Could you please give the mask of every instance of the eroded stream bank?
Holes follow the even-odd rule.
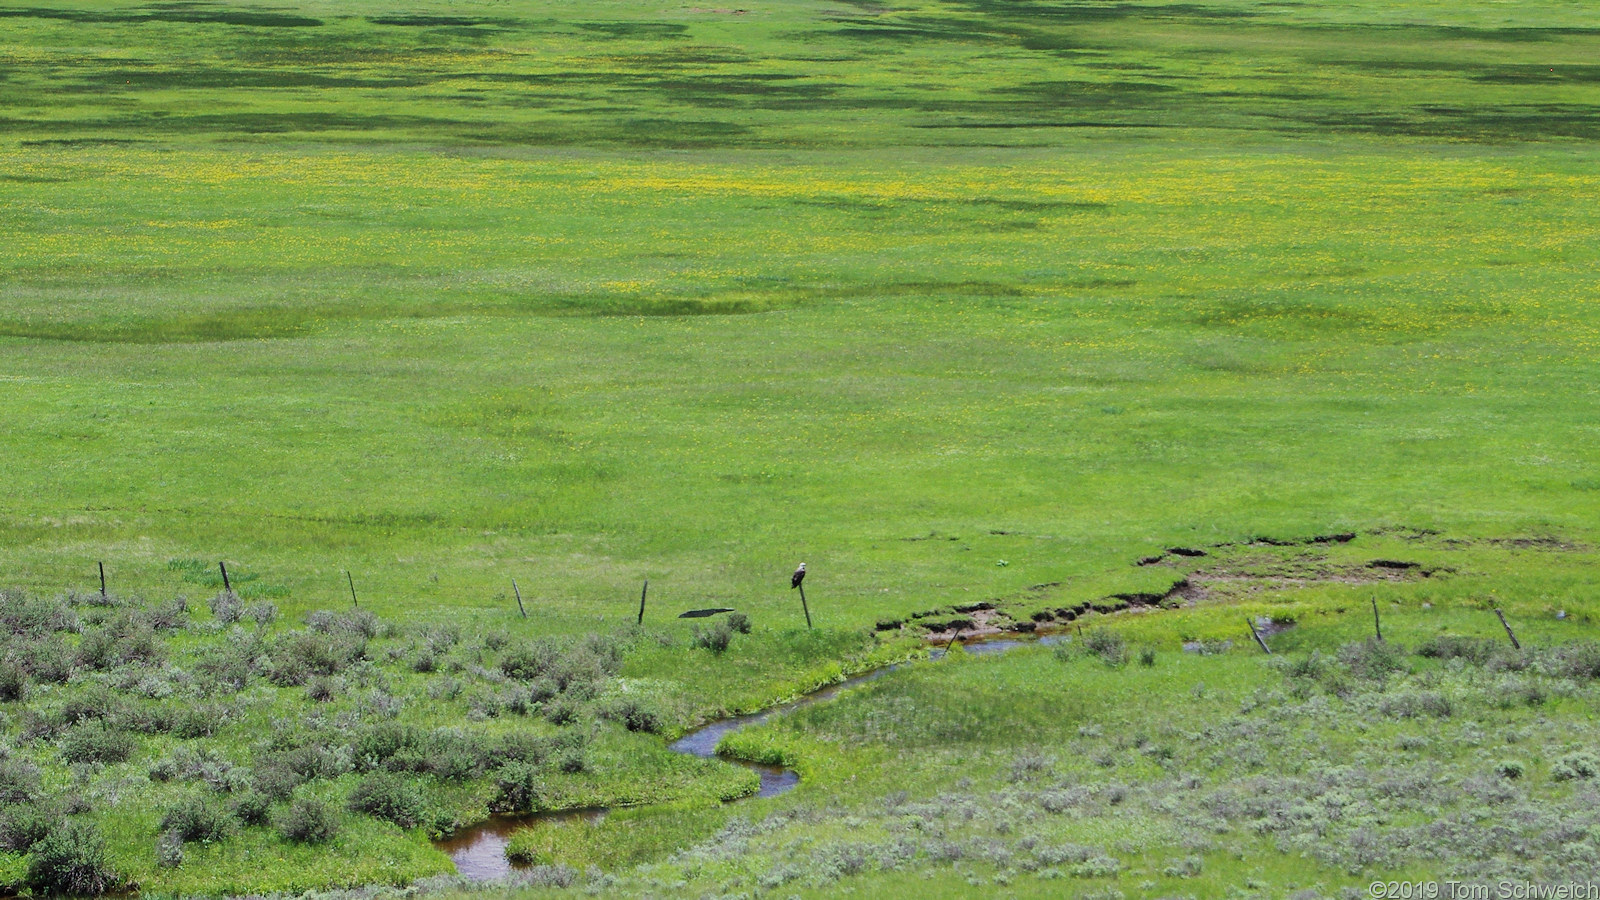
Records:
[[[527,816],[497,817],[460,831],[455,835],[434,845],[451,856],[460,875],[472,881],[486,881],[503,877],[514,868],[504,852],[513,832],[538,822],[577,820],[594,821],[606,816],[608,807],[541,812]],[[715,720],[689,732],[668,746],[673,751],[703,758],[717,757],[716,749],[723,737],[780,714],[833,698],[845,690],[880,677],[914,662],[902,662],[876,669],[814,691],[795,700],[755,713]],[[741,798],[777,796],[796,787],[800,779],[794,770],[730,757],[720,757],[729,762],[746,767],[760,775],[760,788],[755,794]],[[1009,638],[981,640],[963,644],[967,652],[982,655],[1002,653],[1025,646],[1056,643],[1067,638],[1064,634],[1021,639]],[[944,657],[943,647],[930,650],[930,662]]]

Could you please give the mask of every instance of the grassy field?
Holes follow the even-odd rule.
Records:
[[[608,715],[619,696],[644,691],[666,735],[720,712],[753,709],[916,649],[923,632],[1080,619],[1125,604],[1172,607],[1120,617],[1117,631],[1164,660],[1151,670],[1037,655],[949,667],[806,713],[739,748],[792,755],[808,782],[787,801],[823,832],[852,815],[877,824],[916,775],[916,746],[861,726],[939,691],[981,711],[981,746],[1050,759],[1039,778],[1114,777],[1134,790],[1139,846],[1053,832],[1141,871],[1119,889],[1216,895],[1258,879],[1265,894],[1357,877],[1278,834],[1195,849],[1206,877],[1175,882],[1153,855],[1162,768],[1110,772],[1005,739],[1083,691],[1127,690],[1144,704],[1105,726],[1104,744],[1165,723],[1221,719],[1271,673],[1246,656],[1244,615],[1294,619],[1282,650],[1328,653],[1364,637],[1374,595],[1413,646],[1441,631],[1492,637],[1500,605],[1541,651],[1588,635],[1600,528],[1600,288],[1600,20],[1580,2],[810,2],[715,8],[624,0],[588,7],[536,2],[38,3],[0,5],[0,586],[37,598],[96,589],[104,560],[116,605],[61,599],[62,684],[29,669],[38,625],[15,629],[6,652],[31,693],[5,705],[7,745],[53,796],[87,796],[122,870],[155,891],[259,890],[405,879],[442,870],[420,826],[391,832],[337,803],[367,774],[356,764],[304,788],[343,815],[354,868],[259,865],[259,881],[228,886],[156,865],[162,809],[181,793],[143,774],[178,750],[167,732],[144,735],[127,761],[96,770],[62,761],[74,698],[109,690],[124,725],[152,665],[183,703],[227,694],[187,678],[232,632],[207,617],[225,559],[240,599],[279,610],[243,678],[250,704],[202,746],[255,769],[295,747],[257,746],[264,722],[344,703],[355,719],[328,722],[353,748],[378,686],[434,728],[557,734],[539,701],[503,720],[476,700],[507,688],[498,653],[543,638],[615,641],[619,656],[573,704],[608,773],[598,787],[551,768],[548,796],[582,803],[667,800],[688,805],[669,828],[631,811],[643,839],[575,831],[625,889],[765,890],[758,871],[628,875],[702,839],[720,847],[743,772],[711,764],[675,783],[660,772],[684,764]],[[382,626],[324,701],[273,668],[312,611],[348,607],[346,572]],[[1570,789],[1540,768],[1562,755],[1546,725],[1479,709],[1478,675],[1426,660],[1401,688],[1456,694],[1486,731],[1526,730],[1527,791]],[[179,595],[192,602],[158,661],[87,658],[84,649]],[[430,807],[466,822],[497,790],[489,751],[465,782],[408,772]],[[970,794],[980,818],[1016,802],[999,755],[968,776],[929,771],[928,788]],[[756,627],[719,655],[694,646],[681,610],[736,606]],[[858,866],[849,882],[865,893],[977,889],[913,875]],[[456,626],[455,671],[416,672],[416,650],[435,626]],[[1554,686],[1553,722],[1585,722],[1593,702],[1585,682]],[[786,576],[803,559],[817,632],[808,635]],[[295,847],[251,824],[224,855]],[[1455,871],[1403,856],[1370,860],[1366,872]],[[1477,778],[1489,764],[1434,747],[1441,770]],[[964,873],[992,890],[1009,865],[992,859]],[[1268,853],[1259,876],[1207,854]],[[1087,708],[1048,727],[1072,747]],[[1222,656],[1179,656],[1180,644],[1231,642]],[[630,629],[643,579],[651,583],[645,629]],[[1185,705],[1202,679],[1220,706]],[[831,771],[867,779],[848,799]]]

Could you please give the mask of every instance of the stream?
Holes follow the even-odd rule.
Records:
[[[460,875],[471,881],[486,881],[504,877],[514,866],[506,859],[505,849],[513,833],[535,822],[576,820],[595,821],[604,817],[609,809],[597,807],[536,813],[531,815],[498,817],[464,829],[448,839],[435,842],[436,847],[450,855]],[[715,720],[689,732],[668,746],[672,751],[702,758],[717,757],[716,748],[723,737],[776,715],[828,700],[846,690],[913,663],[903,662],[875,669],[814,691],[795,700],[759,712]],[[756,772],[761,777],[758,792],[739,799],[777,796],[793,789],[800,781],[798,774],[790,769],[723,756],[728,761]],[[1025,646],[1054,643],[1064,638],[1060,634],[1035,638],[996,638],[962,643],[966,652],[977,655],[997,654]],[[931,650],[928,659],[937,660],[944,656],[944,647]]]

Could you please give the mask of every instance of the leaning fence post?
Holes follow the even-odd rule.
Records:
[[[1493,610],[1501,622],[1514,648],[1514,649],[1521,650],[1520,644],[1517,638],[1503,613],[1498,607]]]
[[[1379,611],[1375,597],[1371,599],[1373,612],[1375,632],[1377,641],[1382,642],[1381,624],[1379,616]]]
[[[646,599],[648,588],[648,579],[644,579],[636,624],[641,625],[645,611]]]
[[[219,560],[219,567],[224,583],[225,592],[230,594],[232,593],[230,580],[226,569],[225,562]]]
[[[1255,640],[1264,652],[1268,655],[1272,655],[1272,651],[1264,641],[1257,630],[1252,619],[1247,615],[1246,620],[1251,633]]]
[[[353,582],[353,577],[347,568],[346,574],[352,601],[353,607],[359,608],[359,604]]]
[[[103,601],[107,599],[107,585],[104,564],[101,560],[98,564],[100,581],[100,595]]]
[[[806,600],[803,583],[797,585],[800,595],[808,629],[812,628],[812,621],[809,613],[809,609]]]
[[[514,577],[512,581],[517,604],[522,618],[526,619],[527,616],[520,593],[520,590]]]

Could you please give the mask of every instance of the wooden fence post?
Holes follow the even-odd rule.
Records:
[[[1495,608],[1494,611],[1501,622],[1514,648],[1514,649],[1521,650],[1520,644],[1517,638],[1507,620],[1500,608]]]
[[[1255,640],[1264,652],[1268,655],[1272,655],[1272,652],[1260,635],[1257,630],[1252,619],[1247,615],[1246,620],[1251,633]]]

